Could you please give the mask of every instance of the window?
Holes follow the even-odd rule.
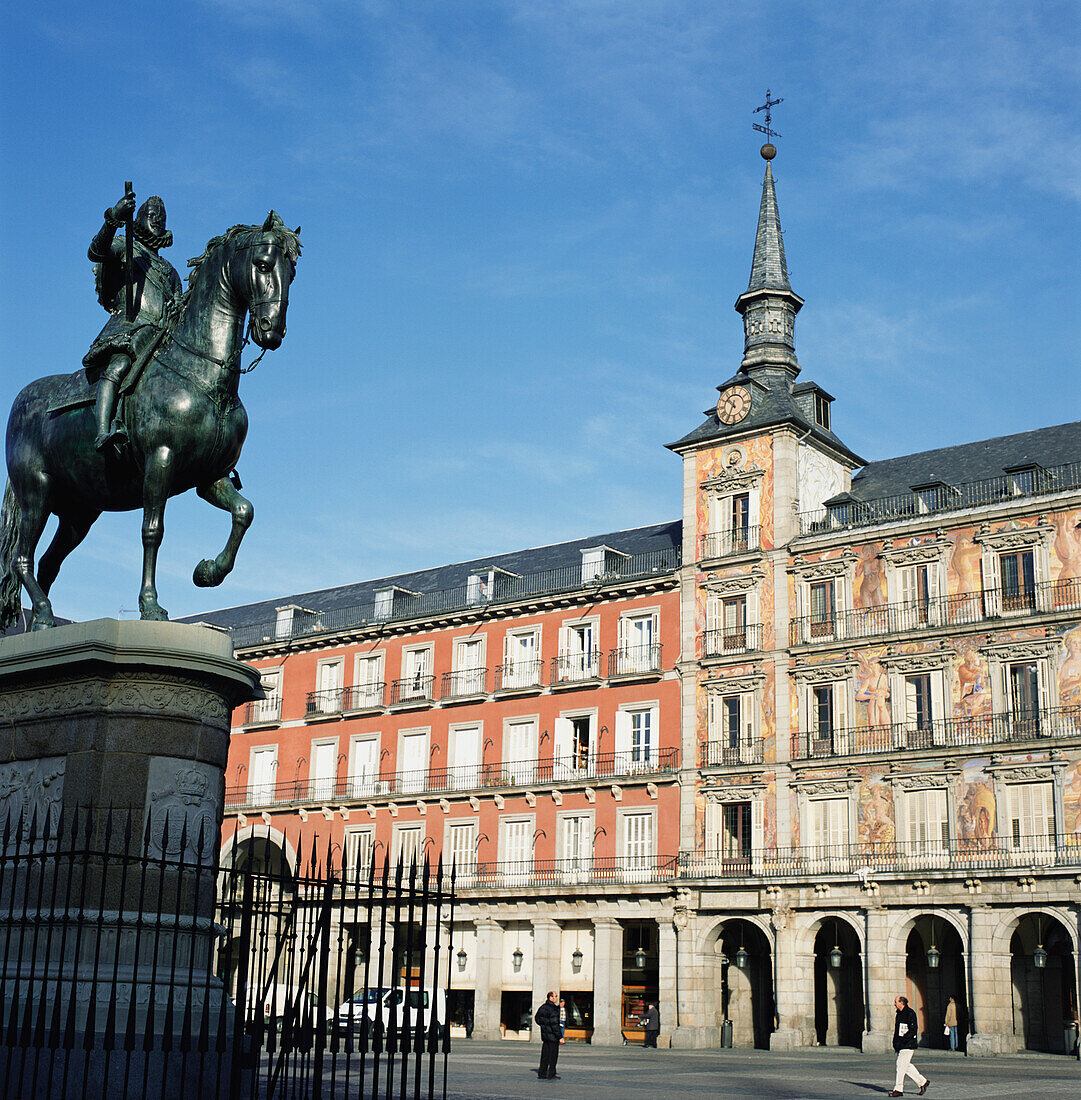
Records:
[[[432,678],[432,646],[425,646],[403,650],[403,677],[400,687],[399,700],[416,699],[426,699],[431,697]]]
[[[532,816],[527,818],[501,819],[500,864],[505,884],[523,884],[529,881],[532,871],[533,837],[534,828]]]
[[[705,844],[707,858],[721,864],[720,871],[746,870],[757,852],[759,859],[763,845],[763,803],[761,799],[747,797],[725,802],[707,801]]]
[[[583,882],[588,879],[592,864],[593,836],[593,820],[590,814],[569,814],[560,816],[557,821],[557,848],[564,882]]]
[[[716,692],[709,695],[707,719],[708,752],[707,763],[712,764],[747,763],[757,761],[761,757],[755,742],[755,696],[753,692]]]
[[[905,837],[907,844],[907,855],[910,866],[938,866],[943,864],[949,852],[949,825],[947,813],[947,791],[941,787],[908,791],[904,793]]]
[[[375,595],[374,610],[373,616],[375,620],[385,620],[390,618],[393,606],[395,588],[383,589],[385,590],[376,591]]]
[[[294,613],[297,608],[293,605],[276,608],[275,638],[279,639],[288,638],[292,632],[293,619]]]
[[[605,557],[606,549],[603,545],[598,547],[588,548],[581,550],[582,560],[582,581],[587,582],[602,575],[605,568]]]
[[[999,565],[1002,599],[1002,608],[1004,612],[1032,611],[1036,608],[1035,563],[1034,553],[1030,550],[999,554]]]
[[[629,674],[660,670],[660,645],[656,642],[657,628],[657,612],[646,612],[623,615],[619,620],[620,642],[617,664],[618,673]]]
[[[486,693],[485,640],[484,635],[454,639],[452,674],[445,678],[445,696],[458,697]]]
[[[335,740],[313,741],[311,748],[309,779],[309,798],[321,800],[333,798],[335,794],[338,756],[338,742]]]
[[[629,705],[617,711],[616,720],[614,774],[630,774],[652,770],[655,764],[658,706],[654,703],[646,705]]]
[[[707,484],[708,494],[707,530],[703,538],[702,557],[709,559],[756,549],[759,545],[759,506],[761,473],[738,470],[733,466],[733,470],[723,475],[715,482]]]
[[[404,867],[408,868],[414,860],[419,864],[423,859],[424,855],[423,846],[423,824],[403,824],[394,826],[392,845],[392,860],[395,864],[400,858]]]
[[[563,681],[576,681],[597,677],[599,673],[599,656],[596,640],[598,625],[594,619],[580,622],[567,624],[563,627],[561,650],[557,663],[557,679]]]
[[[815,422],[820,426],[828,430],[830,429],[830,401],[824,394],[816,392],[814,395],[814,408]]]
[[[350,796],[355,798],[367,796],[378,793],[386,793],[379,781],[379,743],[378,736],[352,737],[350,744],[349,784]]]
[[[727,803],[720,805],[720,835],[718,839],[718,852],[723,859],[740,862],[750,859],[752,847],[752,803],[748,802]]]
[[[275,801],[275,789],[277,762],[277,745],[252,748],[249,759],[249,802],[254,805],[268,804]]]
[[[340,658],[318,662],[317,668],[315,697],[313,701],[314,705],[309,707],[309,711],[324,714],[334,714],[340,712],[342,701],[341,696],[343,683],[344,661]]]
[[[537,729],[536,718],[505,721],[503,736],[503,784],[513,786],[534,783],[536,772],[537,742]]]
[[[383,703],[383,655],[379,654],[358,656],[356,660],[353,692],[350,704],[353,709],[361,709],[381,707]]]
[[[900,601],[903,605],[900,625],[902,629],[909,629],[937,622],[938,565],[925,563],[899,569],[897,573]]]
[[[506,689],[525,688],[539,685],[541,677],[541,663],[539,658],[540,640],[540,631],[536,628],[508,631],[504,644],[504,662],[502,672],[501,686]]]
[[[847,725],[847,704],[848,682],[810,684],[806,697],[808,707],[809,729],[809,751],[811,756],[841,754],[848,751]]]
[[[400,733],[398,760],[399,784],[398,789],[405,794],[427,789],[428,771],[428,730],[411,730]]]
[[[1055,831],[1053,805],[1053,782],[1010,783],[1007,788],[1010,819],[1010,837],[1013,850],[1053,853],[1055,849]]]
[[[467,588],[467,603],[476,604],[490,599],[490,574],[473,574],[468,577]]]
[[[481,725],[451,726],[448,741],[448,768],[447,785],[448,789],[471,789],[481,786]]]
[[[446,845],[447,857],[454,869],[456,884],[466,885],[472,882],[476,872],[477,826],[474,821],[467,822],[449,822]]]
[[[835,631],[835,581],[829,580],[809,584],[810,622],[810,633],[812,638],[831,637]]]
[[[917,674],[904,677],[904,702],[905,712],[904,719],[906,726],[917,731],[927,731],[931,729],[934,716],[932,699],[931,678],[930,674]]]
[[[842,871],[846,869],[848,857],[849,829],[849,800],[845,798],[824,798],[809,800],[810,834],[812,849],[812,862],[815,869],[822,871]]]
[[[647,878],[652,868],[654,852],[653,838],[654,832],[654,816],[652,811],[643,812],[629,811],[620,815],[619,823],[622,833],[622,841],[620,846],[621,868],[624,879],[641,881]]]
[[[363,882],[367,880],[371,871],[374,836],[374,828],[369,827],[347,827],[344,834],[343,853],[343,877],[346,882]]]
[[[579,714],[561,714],[555,722],[555,774],[557,779],[595,774],[596,756],[596,713],[591,711]]]
[[[261,671],[261,684],[265,695],[264,699],[255,701],[251,707],[251,722],[256,723],[270,723],[280,721],[281,714],[282,694],[281,690],[282,680],[282,670],[275,670]]]

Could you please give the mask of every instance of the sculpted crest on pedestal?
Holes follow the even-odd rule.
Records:
[[[155,574],[166,500],[192,488],[209,503],[232,514],[232,530],[222,552],[197,564],[192,579],[199,586],[217,586],[233,568],[238,547],[253,518],[253,505],[240,494],[236,467],[247,430],[247,415],[238,395],[241,353],[249,338],[265,351],[279,347],[285,335],[289,289],[300,253],[299,228],[291,231],[272,210],[262,225],[236,225],[209,241],[202,255],[190,261],[189,287],[183,292],[177,271],[158,252],[171,244],[163,200],[153,195],[137,212],[129,184],[124,197],[107,211],[87,253],[95,268],[97,297],[110,316],[76,373],[39,378],[20,391],[10,413],[6,444],[8,480],[0,513],[0,630],[18,619],[23,587],[32,601],[32,629],[55,626],[48,593],[66,556],[79,544],[102,512],[143,508],[143,565],[139,604],[142,619],[167,619],[157,600]],[[51,514],[59,517],[57,533],[35,567],[36,547]],[[121,225],[127,226],[123,241],[115,238]]]

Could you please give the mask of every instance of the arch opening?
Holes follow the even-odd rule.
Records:
[[[961,937],[951,922],[933,914],[921,914],[914,921],[906,942],[906,984],[909,1001],[917,1016],[920,1046],[942,1049],[950,1049],[950,1039],[945,1023],[950,997],[954,999],[958,1018],[957,1033],[958,1050],[964,1050],[968,1033],[967,996],[964,949]]]
[[[1076,1048],[1078,1012],[1076,975],[1070,937],[1064,926],[1055,918],[1047,914],[1029,913],[1020,918],[1010,940],[1013,1029],[1019,1045],[1025,1049],[1054,1053],[1072,1054]],[[1041,948],[1044,954],[1042,967],[1037,962],[1038,952]]]
[[[775,1018],[772,951],[768,938],[755,923],[742,919],[733,919],[723,922],[715,947],[720,957],[720,1003],[722,1020],[731,1026],[733,1047],[768,1049]]]
[[[822,920],[814,940],[814,1025],[818,1045],[861,1047],[864,1027],[863,964],[858,936],[849,923],[836,917],[827,917]]]

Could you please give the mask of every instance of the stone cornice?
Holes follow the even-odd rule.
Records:
[[[918,564],[940,562],[952,548],[952,543],[941,531],[937,531],[934,540],[911,546],[884,548],[879,556],[896,568]]]
[[[851,550],[847,550],[838,557],[810,562],[797,559],[790,564],[787,571],[796,577],[798,581],[805,582],[835,578],[843,576],[857,563],[858,557]]]
[[[1028,549],[1050,541],[1056,529],[1041,518],[1036,525],[1003,530],[992,531],[990,523],[984,523],[973,537],[975,542],[992,550],[1000,552],[1004,551]]]
[[[850,678],[852,674],[858,667],[858,661],[850,657],[844,660],[812,665],[807,665],[790,667],[789,672],[798,685],[802,685],[833,682]]]
[[[700,483],[700,489],[725,494],[753,488],[761,482],[765,475],[765,471],[757,467],[750,467],[743,469],[726,469]]]
[[[1052,656],[1061,648],[1061,637],[1050,637],[1048,638],[1021,639],[998,642],[989,642],[979,647],[979,653],[1001,661],[1012,660],[1033,660]]]
[[[907,653],[888,653],[879,661],[890,673],[907,674],[946,670],[949,667],[951,660],[955,655],[952,650],[936,650],[927,652]]]

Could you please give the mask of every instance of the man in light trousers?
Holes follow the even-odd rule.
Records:
[[[910,1008],[907,997],[900,995],[894,1001],[896,1012],[893,1040],[893,1048],[897,1053],[895,1086],[888,1096],[899,1097],[903,1095],[905,1077],[909,1076],[918,1087],[918,1095],[924,1095],[930,1082],[911,1063],[913,1053],[917,1046],[917,1018],[915,1012]]]

